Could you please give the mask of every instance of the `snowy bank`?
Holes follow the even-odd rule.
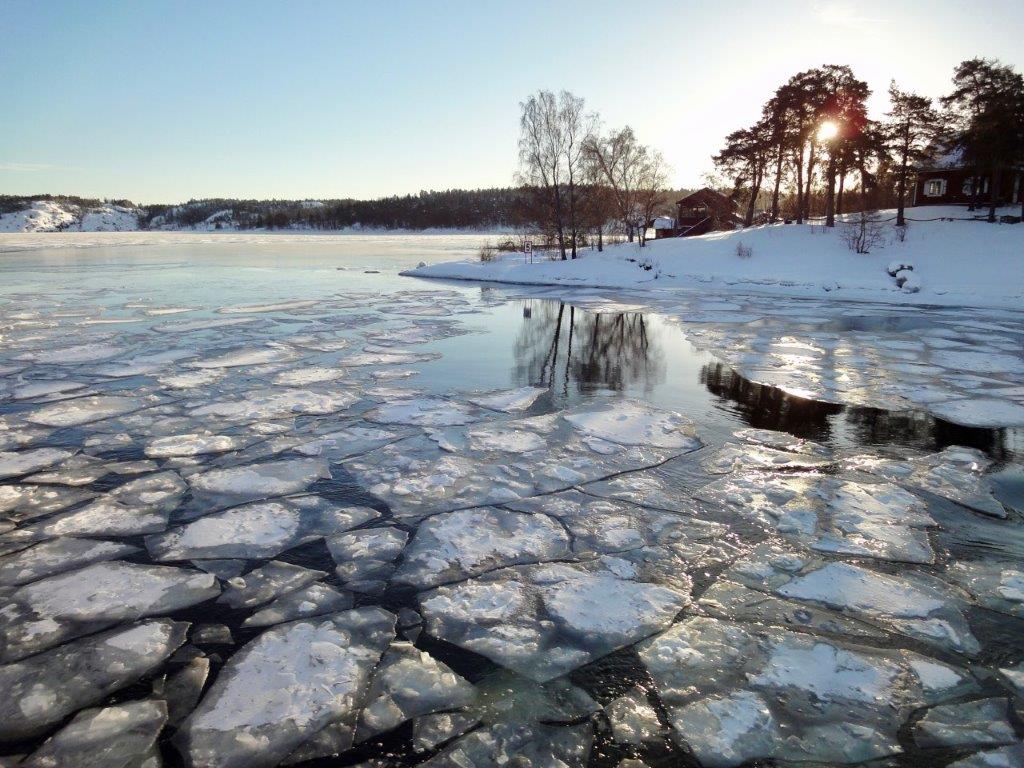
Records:
[[[402,273],[410,276],[522,284],[634,289],[671,289],[732,290],[799,297],[829,297],[844,300],[869,300],[896,303],[1015,307],[1024,306],[1024,225],[988,224],[979,220],[912,221],[902,242],[891,222],[885,224],[885,242],[867,254],[853,253],[842,240],[843,224],[831,230],[818,225],[771,225],[694,237],[651,241],[642,249],[636,244],[609,246],[602,253],[585,249],[578,260],[526,262],[522,254],[505,254],[488,263],[470,260],[433,264]],[[909,218],[967,217],[963,207],[908,208]]]

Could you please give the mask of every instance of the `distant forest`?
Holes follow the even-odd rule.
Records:
[[[141,228],[183,228],[221,224],[224,228],[261,229],[307,228],[322,229],[341,229],[357,226],[392,229],[463,228],[518,227],[524,220],[524,201],[528,194],[522,189],[509,187],[472,190],[423,191],[415,195],[396,196],[373,200],[336,199],[328,200],[276,200],[194,199],[178,205],[137,205],[127,200],[104,200],[54,195],[0,196],[0,213],[18,211],[37,200],[50,200],[84,210],[94,209],[104,204],[112,204],[136,210]]]

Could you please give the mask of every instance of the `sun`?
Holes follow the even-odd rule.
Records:
[[[817,131],[817,137],[819,141],[825,142],[829,141],[837,136],[839,132],[839,126],[834,122],[828,120],[821,123]]]

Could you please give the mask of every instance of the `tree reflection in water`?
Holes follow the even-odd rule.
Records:
[[[645,394],[664,381],[666,368],[663,350],[642,315],[637,313],[592,313],[561,303],[546,301],[526,301],[524,305],[523,319],[515,344],[514,380],[552,389],[555,394],[567,397],[574,393],[598,389],[622,391],[636,387]]]
[[[828,440],[837,429],[843,431],[846,440],[859,446],[895,444],[930,451],[939,451],[954,444],[978,448],[999,459],[1006,453],[1005,431],[960,426],[933,417],[921,411],[889,411],[881,409],[833,404],[790,395],[776,387],[759,384],[743,377],[723,363],[705,365],[701,371],[701,382],[747,424],[753,427],[785,431],[797,436],[821,441]]]

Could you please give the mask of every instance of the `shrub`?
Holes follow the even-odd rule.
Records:
[[[497,256],[497,249],[489,242],[485,242],[479,250],[478,254],[480,262],[492,262]]]
[[[884,225],[875,213],[862,211],[856,216],[844,222],[841,234],[843,242],[852,250],[859,254],[868,254],[871,248],[885,243]]]
[[[741,241],[737,243],[736,250],[736,255],[741,259],[747,259],[751,258],[753,252],[751,246],[746,245]]]

